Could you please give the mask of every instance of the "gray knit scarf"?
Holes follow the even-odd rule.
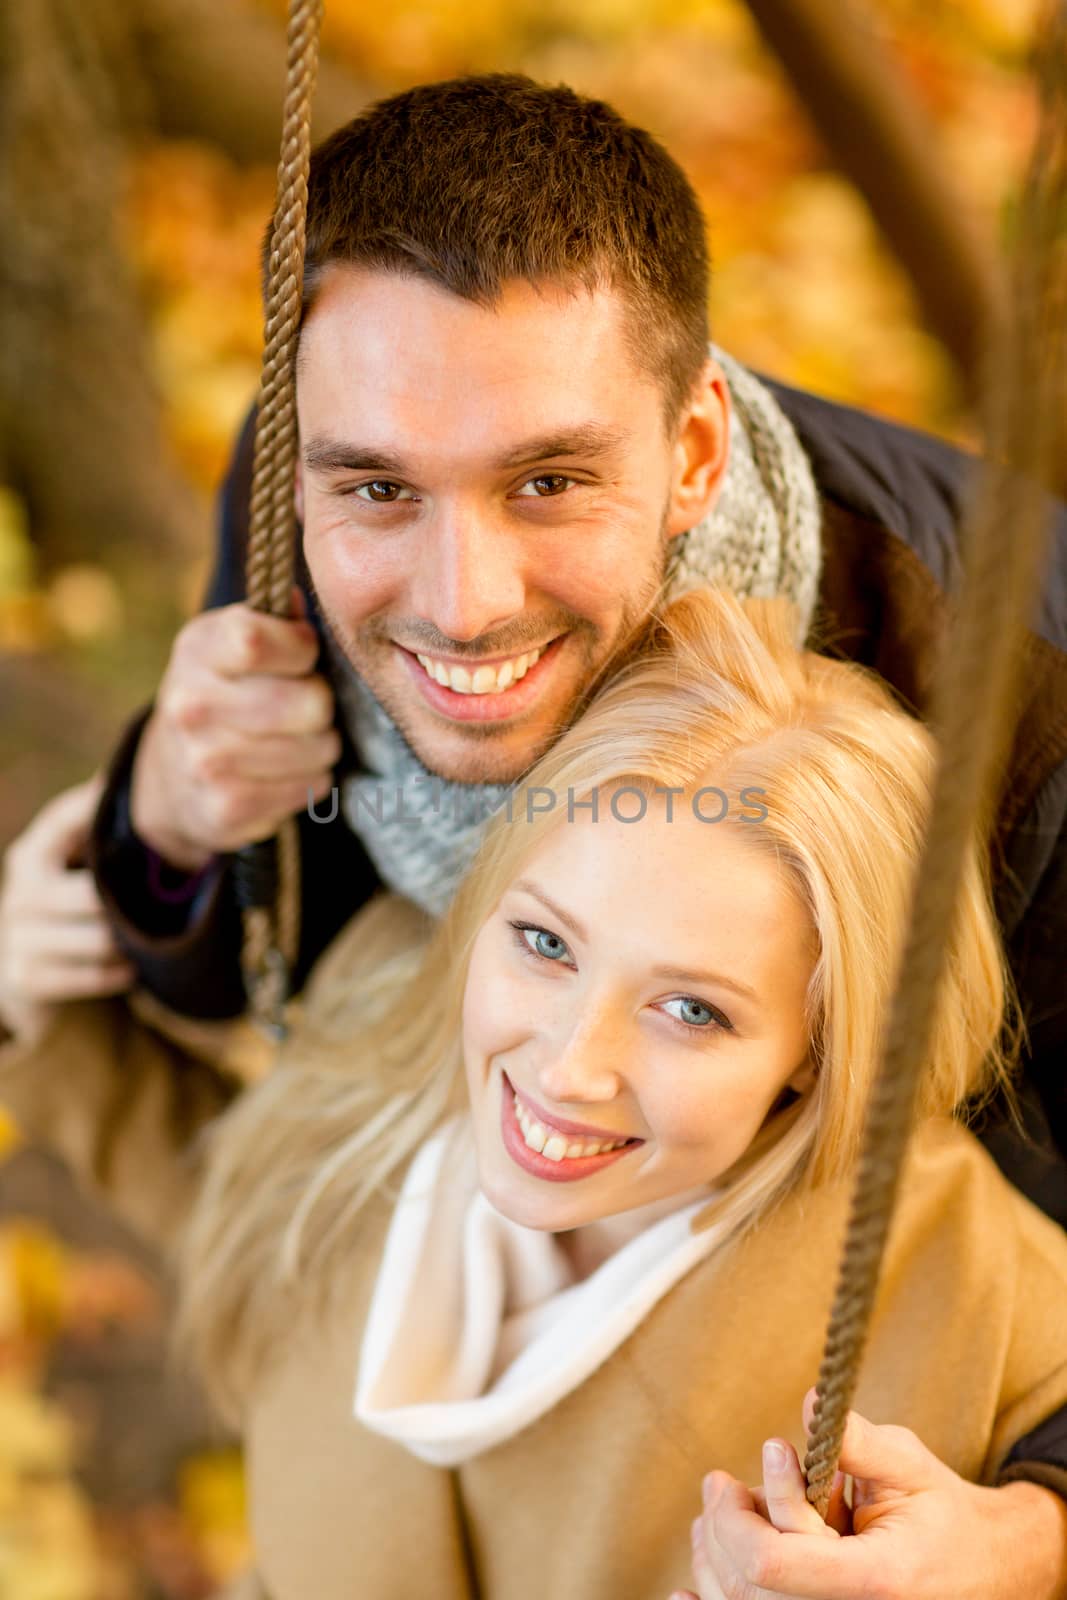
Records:
[[[806,639],[815,605],[821,557],[818,497],[810,466],[792,427],[770,392],[740,364],[713,345],[712,352],[726,373],[732,399],[729,462],[718,500],[711,514],[676,541],[665,590],[669,601],[704,584],[727,587],[746,597],[788,596],[798,608],[798,646]],[[388,716],[328,635],[327,639],[342,716],[366,770],[343,780],[341,803],[346,820],[362,841],[383,882],[437,917],[443,912],[476,853],[490,816],[506,802],[513,786],[497,784],[461,784],[438,778],[423,766]]]

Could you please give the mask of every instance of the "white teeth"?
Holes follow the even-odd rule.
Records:
[[[502,692],[514,683],[522,679],[544,652],[545,646],[494,666],[486,665],[477,667],[472,673],[463,666],[450,666],[426,655],[418,654],[417,658],[424,669],[437,683],[458,693],[479,695]]]
[[[548,1139],[548,1135],[542,1125],[538,1124],[534,1126],[523,1127],[524,1140],[530,1148],[539,1153],[543,1153],[544,1147]]]
[[[591,1156],[619,1148],[628,1143],[626,1139],[607,1142],[568,1141],[564,1136],[547,1128],[537,1120],[529,1116],[517,1095],[513,1095],[515,1114],[527,1146],[551,1160],[557,1162],[564,1160]]]

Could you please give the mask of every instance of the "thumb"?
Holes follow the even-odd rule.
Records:
[[[88,779],[52,798],[40,811],[31,826],[35,847],[40,856],[57,864],[64,864],[84,848],[93,819],[104,789],[104,776],[97,771]]]
[[[929,1487],[937,1475],[941,1464],[912,1430],[900,1426],[874,1424],[856,1411],[849,1411],[838,1464],[840,1471],[885,1490],[913,1494]],[[814,1389],[805,1397],[804,1412],[805,1425],[810,1429],[814,1402]]]

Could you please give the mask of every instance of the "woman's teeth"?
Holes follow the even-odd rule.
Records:
[[[579,1141],[568,1141],[566,1137],[548,1128],[527,1114],[517,1095],[513,1095],[515,1112],[526,1146],[553,1161],[591,1156],[619,1148],[631,1141],[625,1139],[602,1143]]]
[[[461,666],[450,666],[426,655],[418,654],[417,659],[424,669],[437,683],[458,693],[478,695],[501,692],[520,680],[545,651],[546,645],[496,665],[478,667],[472,672]]]

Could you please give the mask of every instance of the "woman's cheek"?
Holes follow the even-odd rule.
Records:
[[[469,1039],[479,1045],[486,1054],[493,1054],[511,1047],[522,1038],[530,1007],[530,998],[521,978],[500,969],[493,970],[488,967],[479,974],[471,973],[464,1009],[464,1029]]]
[[[709,1072],[706,1081],[682,1091],[657,1096],[645,1115],[656,1130],[657,1140],[698,1165],[707,1167],[709,1177],[725,1169],[747,1149],[760,1125],[759,1107],[754,1096],[743,1089],[732,1090]]]

